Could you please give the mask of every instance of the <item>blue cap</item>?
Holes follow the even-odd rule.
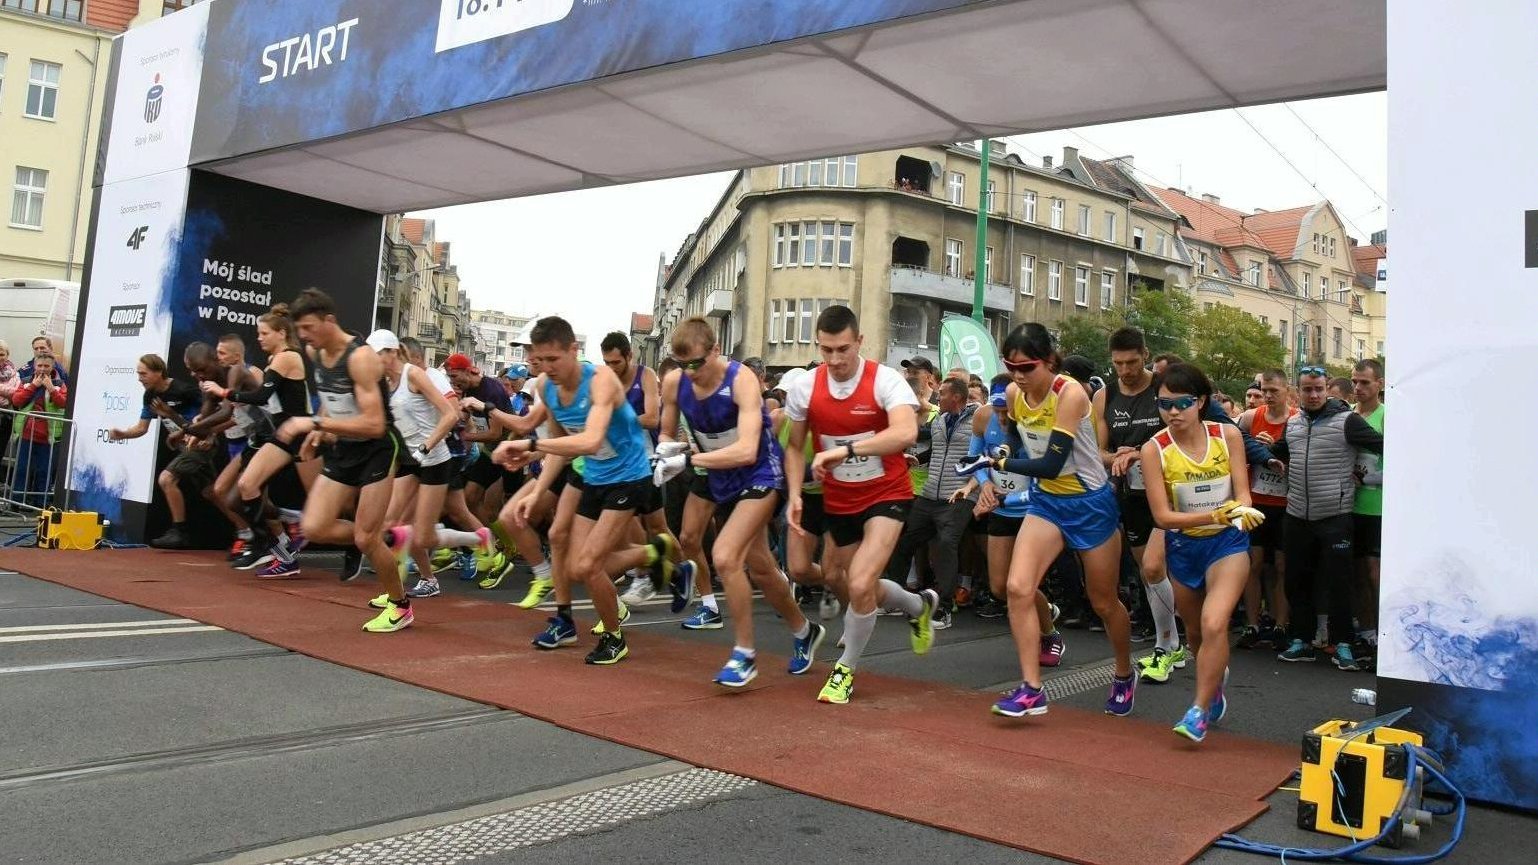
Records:
[[[503,376],[511,380],[520,379],[527,379],[529,376],[529,370],[527,365],[522,363],[515,363],[507,367],[503,372]]]
[[[989,404],[994,407],[998,408],[1002,408],[1006,407],[1006,392],[1009,385],[1007,382],[1000,382],[991,386]]]

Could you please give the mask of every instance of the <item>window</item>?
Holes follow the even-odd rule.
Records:
[[[1315,232],[1312,236],[1311,249],[1314,254],[1321,254],[1321,235]]]
[[[1289,345],[1290,333],[1287,320],[1280,320],[1279,325],[1279,332],[1280,338],[1285,350]]]
[[[42,214],[48,174],[47,170],[16,166],[12,210],[10,222],[12,226],[41,229],[42,225]]]
[[[779,343],[781,307],[781,303],[778,299],[770,301],[769,324],[767,330],[767,341],[771,344]]]
[[[1203,302],[1202,307],[1204,312],[1210,312],[1214,305],[1212,302]]]
[[[1262,315],[1257,318],[1261,324],[1269,329],[1269,321],[1268,316]]]
[[[800,343],[811,343],[813,335],[813,317],[814,301],[810,299],[801,299],[800,304]]]
[[[989,180],[987,187],[986,210],[991,213],[996,211],[996,185],[995,181]]]
[[[31,64],[25,111],[25,116],[37,119],[55,120],[61,67],[57,64],[33,60]]]
[[[1385,354],[1384,349],[1384,341],[1380,340],[1376,342],[1376,355],[1382,356]]]
[[[796,342],[797,329],[796,300],[784,300],[783,330],[782,342],[788,344]]]
[[[0,53],[0,96],[3,96],[3,91],[4,75],[7,56],[5,53]]]
[[[23,11],[38,12],[38,0],[0,0],[0,6],[19,9]]]
[[[964,247],[962,240],[951,238],[946,238],[945,246],[944,276],[961,277],[962,260]]]
[[[1065,205],[1065,200],[1058,198],[1053,198],[1051,205],[1051,228],[1060,230],[1064,228]]]
[[[801,264],[805,266],[811,266],[817,263],[819,223],[815,222],[802,222],[802,234],[803,238]]]
[[[1049,261],[1048,299],[1054,301],[1061,301],[1062,287],[1063,265],[1061,261]]]
[[[1322,355],[1324,351],[1324,344],[1323,327],[1319,325],[1315,325],[1314,330],[1314,341],[1315,351]]]
[[[1156,254],[1163,256],[1167,256],[1166,235],[1162,232],[1156,232],[1156,243],[1155,250]]]
[[[798,187],[807,185],[807,163],[802,162],[793,164],[793,176],[792,185]]]
[[[1106,310],[1111,309],[1114,303],[1114,289],[1115,273],[1112,271],[1102,271],[1100,284],[1101,308]]]
[[[1202,275],[1206,275],[1208,271],[1209,261],[1209,254],[1204,250],[1198,250],[1198,274]]]
[[[824,163],[821,161],[813,161],[808,164],[807,181],[810,186],[819,186],[823,185],[823,173]]]
[[[951,172],[948,174],[947,185],[948,200],[953,204],[960,205],[964,202],[965,180],[964,175],[960,172]]]
[[[1357,344],[1356,359],[1361,360],[1366,357],[1366,341],[1358,339]]]
[[[1336,358],[1341,358],[1343,350],[1343,334],[1341,328],[1336,327],[1332,329],[1332,355]]]
[[[785,263],[786,227],[784,224],[776,224],[774,230],[774,244],[773,267],[782,267]]]
[[[1091,232],[1092,211],[1090,206],[1086,205],[1080,205],[1078,211],[1078,234],[1082,236],[1089,236]]]
[[[1078,307],[1088,307],[1089,277],[1089,267],[1076,267],[1074,271],[1075,302]]]
[[[1132,230],[1132,244],[1134,249],[1143,251],[1145,243],[1145,233],[1143,228],[1135,226]]]
[[[1306,354],[1308,350],[1308,331],[1306,325],[1300,325],[1297,330],[1298,350],[1300,356]]]
[[[857,172],[857,156],[850,155],[842,158],[843,167],[842,186],[851,188],[856,186]]]
[[[819,263],[823,265],[832,266],[835,260],[838,224],[830,221],[821,223],[821,236],[822,240],[819,258]]]
[[[786,265],[795,266],[800,259],[800,223],[790,223],[787,227],[787,246]]]
[[[81,21],[82,5],[82,0],[54,0],[46,13],[52,17],[77,21]],[[178,0],[168,0],[168,4],[176,2]]]
[[[1113,211],[1106,211],[1104,214],[1104,239],[1108,242],[1117,243],[1117,214]]]
[[[1037,193],[1031,190],[1027,190],[1022,193],[1022,216],[1023,220],[1029,223],[1035,223],[1037,220]]]
[[[1301,282],[1301,291],[1303,297],[1310,297],[1310,290],[1312,282],[1312,273],[1306,271],[1302,273]]]
[[[1035,256],[1023,254],[1020,257],[1020,270],[1019,285],[1021,294],[1027,296],[1034,296],[1034,278]]]
[[[988,283],[993,283],[993,255],[994,251],[992,247],[985,247],[984,268],[984,281]]]
[[[1336,301],[1344,303],[1349,292],[1347,284],[1343,279],[1337,282],[1338,288]]]
[[[1261,269],[1261,264],[1258,262],[1251,262],[1248,269],[1247,280],[1253,286],[1259,287],[1260,283]]]
[[[839,223],[838,258],[837,265],[847,267],[852,265],[852,255],[854,228],[853,223]]]

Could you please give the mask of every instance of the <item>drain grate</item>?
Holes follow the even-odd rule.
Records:
[[[405,865],[451,865],[587,833],[743,791],[756,785],[753,780],[707,769],[695,768],[681,772],[632,782],[526,808],[284,860],[280,865],[371,865],[385,861]]]
[[[1055,701],[1064,699],[1090,690],[1108,688],[1114,675],[1114,662],[1100,666],[1066,673],[1052,677],[1044,682],[1043,686],[1050,700]]]

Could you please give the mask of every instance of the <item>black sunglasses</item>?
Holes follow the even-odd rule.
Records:
[[[675,356],[673,359],[685,372],[695,372],[702,368],[709,359],[709,354],[698,358],[687,360],[680,359]]]

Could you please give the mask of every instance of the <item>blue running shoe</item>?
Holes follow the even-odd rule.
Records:
[[[475,580],[478,572],[478,565],[475,554],[469,550],[461,550],[456,553],[457,564],[459,571],[459,578],[463,581]]]
[[[695,630],[714,630],[723,628],[723,618],[719,612],[708,607],[702,602],[694,614],[681,623],[682,629]]]
[[[1139,678],[1139,673],[1135,665],[1130,675],[1125,679],[1113,675],[1110,694],[1105,706],[1105,713],[1124,718],[1133,710],[1135,699],[1135,693]]]
[[[1006,694],[992,706],[991,710],[993,714],[1014,718],[1046,714],[1048,710],[1048,699],[1043,689],[1033,688],[1023,682],[1021,685]]]
[[[715,683],[726,687],[737,688],[745,686],[756,677],[756,659],[740,651],[734,650],[728,662],[714,679]]]
[[[1209,725],[1215,724],[1222,720],[1226,714],[1227,705],[1226,698],[1226,687],[1229,676],[1229,669],[1225,668],[1223,678],[1215,697],[1210,704],[1207,712]]]
[[[693,598],[694,582],[696,567],[692,561],[686,560],[672,568],[669,586],[672,596],[670,611],[675,614],[684,610]]]
[[[540,649],[551,650],[576,643],[578,639],[576,628],[573,622],[558,616],[547,619],[547,628],[537,636],[532,642],[535,647]]]
[[[406,575],[410,577],[415,577],[419,575],[419,570],[414,559],[408,560],[406,568]]]
[[[407,596],[414,599],[433,597],[441,595],[441,586],[435,577],[429,576],[418,580],[412,587],[407,590]]]
[[[809,622],[810,631],[805,639],[796,638],[793,643],[793,650],[788,670],[791,675],[801,675],[810,670],[815,662],[815,654],[826,634],[826,629],[817,622]]]
[[[975,456],[958,459],[954,466],[954,471],[956,475],[965,477],[970,476],[992,465],[993,461],[987,454],[979,454]]]
[[[1207,713],[1197,706],[1191,706],[1181,720],[1172,728],[1175,733],[1198,743],[1205,739],[1209,725],[1209,719]]]

